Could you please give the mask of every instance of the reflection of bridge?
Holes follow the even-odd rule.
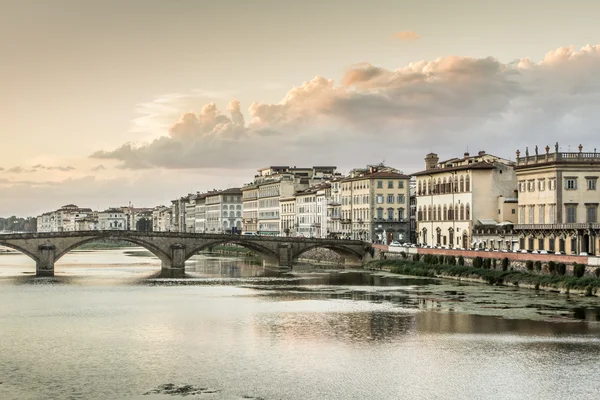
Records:
[[[349,259],[359,261],[371,253],[371,245],[362,241],[348,240],[262,236],[243,236],[237,235],[158,232],[116,231],[76,231],[72,232],[38,233],[9,234],[0,236],[0,245],[12,248],[26,254],[36,262],[36,276],[54,276],[54,263],[70,251],[90,241],[110,239],[127,241],[145,248],[162,261],[162,277],[182,277],[185,272],[185,261],[198,252],[216,245],[228,243],[242,246],[251,250],[270,263],[291,268],[295,259],[306,251],[315,248],[327,248]]]

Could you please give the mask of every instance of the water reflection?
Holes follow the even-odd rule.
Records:
[[[597,299],[566,297],[551,293],[538,294],[522,289],[484,286],[355,271],[330,271],[300,266],[292,272],[266,268],[259,261],[203,254],[190,260],[186,279],[155,279],[157,263],[138,254],[122,264],[114,253],[106,265],[99,251],[93,264],[93,253],[66,260],[56,278],[38,278],[16,274],[0,280],[0,322],[3,328],[0,343],[0,399],[80,398],[85,399],[166,399],[163,388],[192,388],[197,398],[220,399],[408,399],[529,399],[596,398],[600,387],[600,336]]]

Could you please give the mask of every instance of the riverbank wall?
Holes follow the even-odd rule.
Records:
[[[508,259],[508,268],[514,271],[552,275],[553,272],[551,267],[552,263],[557,264],[563,263],[566,267],[566,271],[565,275],[574,275],[574,264],[582,264],[586,266],[584,273],[585,276],[596,277],[600,275],[600,257],[572,255],[540,254],[513,252],[491,251],[459,250],[454,249],[432,248],[397,246],[374,245],[375,252],[374,259],[379,260],[392,259],[414,259],[416,254],[419,259],[427,255],[442,257],[453,257],[457,260],[462,257],[465,266],[472,266],[476,258],[483,260],[489,259],[497,265],[502,265],[503,259]],[[530,269],[532,264],[536,266],[536,262],[540,264],[539,271],[536,268]]]

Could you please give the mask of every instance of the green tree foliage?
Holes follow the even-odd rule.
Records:
[[[6,218],[0,216],[0,231],[15,232],[37,232],[37,218],[33,217],[22,218],[22,217],[11,216]]]

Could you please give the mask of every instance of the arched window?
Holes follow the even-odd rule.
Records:
[[[417,218],[418,218],[418,221],[422,221],[423,220],[423,216],[422,214],[423,212],[422,207],[419,207]]]
[[[437,219],[437,210],[435,206],[433,208],[433,219],[431,220],[436,221]]]
[[[464,192],[464,178],[461,174],[460,181],[460,192]]]
[[[438,220],[443,220],[442,217],[442,209],[441,205],[438,205],[437,209],[438,213]]]
[[[468,203],[466,206],[466,218],[464,219],[469,220],[470,220],[470,206]]]
[[[418,193],[416,194],[421,195],[422,193],[422,185],[421,181],[418,181]]]
[[[465,187],[467,193],[468,192],[470,191],[470,178],[468,174],[466,177],[466,185],[465,183],[466,189]]]
[[[464,209],[464,204],[461,204],[460,207],[460,220],[464,220],[465,219],[464,216],[465,218]]]
[[[436,188],[436,193],[441,193],[440,189],[441,183],[441,179],[438,178]]]
[[[448,206],[444,205],[443,210],[443,220],[448,220],[448,216],[447,207]]]
[[[446,193],[446,178],[443,179],[441,194],[442,193]]]
[[[455,174],[454,181],[453,190],[451,191],[456,192],[458,192],[459,185],[458,184],[459,180],[458,182],[458,178]]]
[[[453,218],[454,220],[458,219],[459,214],[459,210],[458,205],[455,205],[454,209]]]
[[[430,205],[428,208],[428,217],[427,219],[431,221],[432,219],[432,210]]]
[[[428,190],[427,194],[430,195],[432,194],[432,183],[430,178],[428,181],[427,187],[428,185],[427,192]]]

